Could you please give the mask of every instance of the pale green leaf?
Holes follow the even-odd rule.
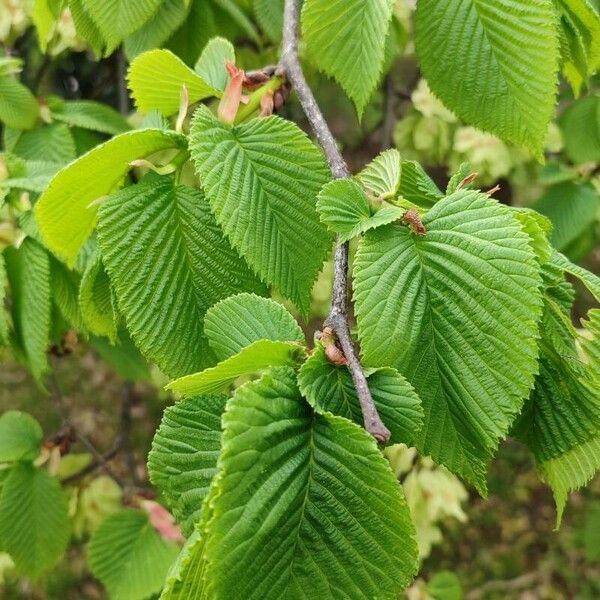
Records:
[[[239,353],[245,347],[259,340],[288,341],[292,342],[305,343],[305,337],[303,331],[289,312],[280,304],[270,299],[257,296],[253,294],[244,293],[227,298],[216,304],[207,311],[204,324],[204,329],[210,345],[220,361]]]
[[[305,0],[302,12],[302,28],[309,58],[318,68],[338,81],[355,104],[360,118],[381,76],[385,55],[385,41],[389,31],[394,4],[394,0],[371,0],[367,3],[363,0]]]
[[[29,89],[16,80],[12,75],[2,75],[0,78],[0,121],[7,126],[17,129],[30,129],[34,126],[39,114],[39,107],[37,101]]]
[[[144,25],[158,10],[162,0],[82,0],[83,6],[94,22],[106,43],[105,56],[110,55],[125,38]]]
[[[402,161],[402,173],[400,185],[400,196],[405,199],[414,204],[421,207],[428,208],[432,206],[444,196],[444,195],[418,162],[414,161]]]
[[[45,190],[53,176],[58,172],[63,165],[60,163],[28,160],[25,164],[26,173],[19,177],[11,177],[0,182],[0,187],[25,190],[33,192],[41,193]]]
[[[221,444],[221,416],[225,408],[226,396],[196,396],[182,400],[165,410],[160,426],[154,437],[148,459],[148,469],[151,482],[158,488],[169,508],[181,526],[184,535],[189,536],[200,519],[203,502],[216,471],[217,461]]]
[[[378,156],[357,175],[358,180],[368,194],[384,197],[391,197],[395,196],[399,189],[401,179],[402,163],[400,153],[393,148],[382,153]]]
[[[557,82],[559,51],[555,8],[551,0],[507,0],[500,2],[493,0],[418,0],[416,16],[416,47],[421,68],[433,92],[446,106],[467,123],[494,134],[505,140],[525,146],[541,160],[548,125],[554,110]]]
[[[317,202],[317,208],[321,220],[331,232],[338,234],[340,242],[345,242],[367,231],[398,220],[406,213],[405,209],[383,202],[376,209],[371,205],[366,195],[356,181],[347,179],[343,180],[335,180],[325,185],[319,194]]]
[[[553,250],[549,241],[553,228],[550,220],[534,210],[526,208],[513,207],[513,216],[521,223],[523,230],[530,238],[530,243],[538,258],[540,264],[544,264],[549,261],[553,254]]]
[[[18,138],[12,152],[17,155],[29,161],[39,161],[42,159],[47,162],[65,164],[74,159],[76,155],[75,143],[70,129],[65,123],[53,123],[29,131],[23,132]]]
[[[177,113],[180,107],[182,87],[186,87],[188,91],[190,104],[212,96],[220,96],[221,92],[213,87],[169,50],[162,49],[145,52],[134,59],[128,73],[128,83],[137,107],[141,111],[146,113],[156,109],[166,116]]]
[[[116,190],[123,184],[123,180],[130,168],[130,162],[162,150],[185,147],[185,139],[176,133],[159,130],[147,129],[124,133],[93,149],[64,168],[54,177],[47,189],[36,204],[35,210],[40,230],[48,247],[71,265],[75,264],[76,257],[95,226],[98,207],[95,201]]]
[[[171,177],[149,176],[139,183],[109,197],[101,206],[98,231],[103,262],[109,274],[118,302],[119,311],[124,315],[131,336],[146,358],[155,361],[168,376],[175,377],[198,371],[216,362],[202,330],[204,316],[208,308],[220,300],[243,291],[265,292],[264,288],[224,238],[212,215],[202,191],[185,186],[175,186]]]
[[[50,263],[51,285],[52,299],[58,311],[68,325],[77,330],[81,330],[83,326],[83,321],[78,300],[81,277],[79,273],[68,268],[65,264],[58,260],[52,255],[50,255]]]
[[[506,207],[476,191],[461,191],[438,202],[422,219],[428,233],[420,237],[404,225],[394,224],[369,232],[363,239],[356,257],[354,279],[355,305],[365,366],[394,366],[411,382],[423,402],[426,423],[417,445],[420,450],[471,482],[483,493],[486,488],[486,465],[520,409],[532,386],[537,367],[537,324],[541,311],[539,268],[528,237]]]
[[[7,268],[11,290],[12,317],[16,341],[28,366],[35,378],[39,380],[48,368],[47,352],[49,345],[51,301],[49,256],[44,248],[31,238],[26,238],[18,250],[10,247],[6,252]]]
[[[6,344],[9,340],[9,324],[6,310],[5,309],[6,300],[8,293],[8,284],[5,259],[3,253],[0,253],[0,347]]]
[[[318,413],[328,412],[347,418],[362,426],[364,422],[361,407],[351,375],[346,366],[336,366],[327,360],[323,345],[319,343],[308,360],[302,366],[298,375],[298,381],[301,392]],[[391,433],[390,444],[404,443],[410,446],[416,442],[418,433],[423,423],[423,412],[420,400],[411,385],[394,368],[383,368],[374,370],[368,374],[368,386],[380,416]]]
[[[116,600],[143,600],[159,592],[171,565],[177,557],[178,547],[160,537],[151,524],[146,513],[140,510],[126,509],[107,517],[93,535],[87,548],[88,560],[91,571],[106,587],[110,597]]]
[[[372,437],[361,428],[341,417],[315,414],[301,397],[292,370],[282,369],[240,388],[228,405],[223,420],[223,446],[207,530],[206,550],[209,597],[272,600],[299,598],[318,600],[331,597],[397,599],[417,570],[417,551],[411,519],[401,489]]]
[[[189,13],[191,4],[190,0],[165,0],[160,3],[158,11],[151,20],[147,21],[145,25],[131,35],[125,40],[124,47],[127,57],[131,60],[143,52],[162,47],[171,35],[182,25]]]
[[[224,360],[214,367],[209,368],[201,372],[179,378],[167,385],[165,389],[187,395],[193,395],[217,393],[225,391],[240,376],[253,374],[273,367],[288,366],[298,366],[305,357],[305,349],[302,345],[295,342],[286,342],[270,340],[259,340],[243,348],[239,353]]]
[[[552,258],[552,263],[564,271],[579,279],[586,287],[599,303],[600,301],[600,277],[584,268],[572,262],[562,254],[555,252]]]
[[[20,461],[33,461],[39,456],[43,435],[42,430],[38,422],[30,415],[20,411],[12,410],[3,413],[0,417],[0,463]]]
[[[100,56],[106,43],[99,29],[84,5],[85,0],[68,0],[69,6],[77,34],[88,42],[90,46],[94,51],[96,55]]]
[[[64,122],[71,126],[79,127],[112,135],[117,135],[126,132],[132,128],[121,114],[109,106],[101,103],[87,100],[81,100],[79,101],[68,101],[63,103],[59,110],[52,111],[52,115],[55,120]]]
[[[46,472],[26,463],[14,466],[3,483],[0,495],[0,547],[9,553],[20,571],[27,576],[36,579],[54,567],[61,558],[68,544],[70,527],[67,500],[57,480]]]
[[[460,184],[464,181],[466,177],[473,174],[473,170],[470,163],[466,162],[460,164],[458,170],[454,173],[449,182],[446,189],[446,195],[450,195],[459,190],[464,188],[459,188]]]
[[[201,106],[195,114],[192,124],[190,147],[202,185],[217,219],[234,246],[263,280],[276,286],[306,314],[309,309],[311,288],[330,248],[330,237],[319,221],[315,206],[317,194],[328,179],[328,171],[322,154],[296,125],[275,116],[254,119],[234,127],[229,127],[218,121],[206,107]]]
[[[88,331],[95,335],[108,337],[113,343],[117,337],[117,311],[114,305],[113,293],[110,280],[103,263],[101,256],[98,252],[96,259],[90,262],[82,277],[81,282],[78,301],[83,321]]]
[[[235,50],[232,44],[224,38],[217,37],[210,40],[204,49],[195,66],[195,72],[214,89],[224,91],[229,80],[228,74],[225,66],[227,62],[235,63]]]
[[[52,10],[51,1],[47,0],[34,0],[33,6],[32,17],[33,22],[37,31],[39,44],[41,51],[46,53],[50,39],[55,29],[56,15],[54,15]]]

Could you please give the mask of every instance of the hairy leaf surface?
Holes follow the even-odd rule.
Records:
[[[41,232],[45,242],[50,249],[73,266],[80,250],[95,226],[98,207],[94,202],[121,187],[126,174],[130,169],[130,162],[162,150],[185,147],[185,139],[176,133],[160,130],[147,129],[124,133],[93,149],[60,171],[52,180],[47,189],[37,202],[35,210]]]
[[[229,127],[218,121],[206,107],[200,106],[193,119],[190,146],[200,180],[217,219],[234,246],[263,280],[276,286],[304,312],[308,312],[312,286],[330,247],[331,238],[319,221],[315,207],[317,194],[329,177],[323,155],[297,126],[278,117],[257,118],[234,127]]]
[[[439,201],[422,220],[428,233],[418,237],[402,224],[394,224],[369,232],[362,241],[355,262],[355,303],[362,349],[366,366],[394,366],[410,381],[422,400],[425,411],[425,425],[418,444],[419,449],[485,491],[486,464],[519,411],[532,385],[537,368],[537,322],[541,314],[540,279],[537,262],[527,236],[508,210],[484,195],[473,191],[462,191]]]
[[[360,118],[381,76],[385,55],[385,40],[389,31],[394,3],[394,0],[371,0],[367,3],[363,0],[305,0],[302,12],[302,28],[307,47],[307,53],[311,60],[318,68],[338,81],[355,104]]]
[[[228,404],[224,419],[223,447],[206,542],[207,567],[211,597],[267,600],[301,598],[318,599],[330,597],[333,591],[337,597],[396,599],[413,576],[418,562],[413,527],[401,489],[374,441],[363,429],[341,417],[315,414],[301,397],[291,369],[281,369],[241,388]]]
[[[243,293],[228,298],[216,304],[207,311],[205,319],[205,333],[212,349],[221,361],[238,353],[245,347],[259,340],[288,341],[292,342],[305,343],[305,337],[303,331],[290,313],[280,304],[270,299],[257,296],[253,294]]]
[[[227,396],[196,396],[184,399],[166,409],[160,426],[154,437],[148,460],[148,467],[151,482],[157,487],[181,526],[184,535],[188,536],[192,533],[194,526],[200,519],[202,505],[216,471],[217,461],[221,444],[221,416],[224,410]]]
[[[493,0],[418,0],[416,17],[416,46],[420,64],[432,90],[448,108],[469,124],[493,133],[506,140],[528,147],[537,157],[541,158],[548,124],[553,114],[556,91],[559,52],[555,9],[551,0],[507,0],[500,2]]]
[[[114,287],[120,312],[124,315],[133,340],[147,358],[155,361],[166,374],[174,377],[197,371],[215,362],[202,329],[204,316],[208,308],[217,302],[239,292],[248,290],[263,293],[264,289],[224,238],[212,215],[202,192],[186,186],[175,186],[171,177],[152,177],[109,197],[101,206],[98,231],[103,260]]]

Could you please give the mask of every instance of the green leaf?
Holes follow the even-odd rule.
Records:
[[[572,262],[562,254],[555,252],[553,255],[552,260],[553,264],[557,266],[564,271],[579,279],[599,303],[600,301],[600,277],[584,268]]]
[[[50,255],[50,269],[52,298],[59,312],[67,323],[75,329],[81,330],[83,325],[83,321],[79,307],[79,301],[78,299],[81,280],[79,273],[70,269],[52,255]]]
[[[217,219],[232,243],[264,281],[275,285],[305,313],[309,310],[311,288],[330,248],[330,237],[319,221],[315,207],[317,194],[328,179],[327,168],[322,154],[297,126],[278,117],[257,118],[231,128],[218,121],[207,108],[200,106],[194,117],[191,130],[191,150],[202,185]]]
[[[216,473],[217,461],[221,445],[221,416],[225,408],[226,396],[196,396],[182,400],[166,409],[160,426],[154,437],[151,450],[148,457],[148,469],[151,482],[159,489],[165,501],[181,526],[184,535],[189,536],[200,519],[202,506],[212,480]]]
[[[465,163],[461,163],[458,169],[451,178],[446,189],[446,195],[450,195],[463,188],[459,188],[459,186],[469,175],[473,174],[473,170],[471,164],[467,162],[463,162]]]
[[[165,0],[160,3],[158,11],[152,19],[125,40],[124,47],[127,57],[131,60],[143,52],[162,47],[169,38],[185,20],[189,13],[191,4],[190,0]]]
[[[195,395],[217,393],[225,391],[238,377],[255,373],[274,367],[299,365],[305,357],[305,348],[298,343],[267,340],[258,340],[243,349],[237,354],[222,361],[216,366],[197,373],[179,378],[167,385],[165,389],[187,395]]]
[[[96,259],[90,262],[82,277],[81,282],[78,301],[83,321],[90,333],[100,336],[106,336],[114,343],[117,337],[117,312],[114,302],[113,293],[110,280],[103,263],[101,256],[98,252]]]
[[[142,600],[159,592],[171,565],[178,555],[178,548],[175,544],[165,541],[153,528],[146,513],[140,510],[125,509],[106,518],[93,535],[88,546],[88,562],[92,572],[106,587],[110,597],[120,600]]]
[[[589,364],[581,363],[576,344],[576,332],[571,322],[570,307],[574,297],[564,298],[564,283],[560,286],[548,289],[545,295],[545,308],[540,346],[540,370],[532,393],[515,425],[513,433],[529,447],[536,459],[541,476],[552,487],[558,512],[556,525],[560,524],[568,493],[586,484],[600,466],[600,372],[599,351],[600,320],[596,311],[591,315],[592,321],[586,324],[592,336],[591,340],[584,341],[584,351],[588,356]]]
[[[331,232],[338,234],[340,242],[345,242],[367,231],[400,219],[406,213],[405,209],[382,202],[378,209],[373,208],[364,192],[356,181],[347,179],[343,180],[335,180],[326,184],[319,194],[317,202],[317,207],[321,220]]]
[[[215,90],[224,91],[229,79],[227,71],[225,67],[227,61],[235,63],[235,50],[232,44],[224,38],[217,37],[210,40],[204,49],[195,66],[195,72]]]
[[[50,264],[48,255],[45,249],[31,238],[26,238],[18,250],[11,248],[5,252],[10,286],[12,291],[12,317],[16,340],[26,362],[35,378],[39,381],[48,368],[47,352],[49,344],[51,303],[50,288]]]
[[[9,324],[5,307],[8,289],[8,284],[5,259],[3,253],[0,252],[0,347],[6,344],[9,340]]]
[[[513,216],[521,223],[523,231],[530,237],[530,245],[535,252],[541,265],[547,263],[553,255],[553,250],[550,244],[549,239],[553,228],[550,220],[544,216],[532,209],[516,207],[512,207]]]
[[[69,127],[65,124],[61,123],[54,123],[46,126],[39,127],[30,131],[23,132],[19,137],[12,151],[15,154],[29,161],[39,161],[41,157],[46,161],[54,163],[66,164],[75,158],[76,154],[75,143]]]
[[[101,55],[102,49],[106,43],[99,29],[84,5],[85,0],[68,0],[71,13],[77,34],[87,41],[97,56]]]
[[[417,551],[412,523],[401,489],[372,437],[359,427],[343,418],[331,415],[316,415],[301,397],[292,370],[282,368],[274,374],[243,386],[229,403],[224,418],[223,446],[207,530],[206,549],[209,597],[272,600],[283,598],[328,598],[332,597],[397,599],[417,570]]]
[[[463,600],[463,592],[460,580],[454,571],[440,571],[433,576],[428,583],[426,590],[428,595],[434,600]]]
[[[589,184],[581,184],[573,182],[565,182],[552,187],[546,191],[532,207],[552,222],[553,228],[550,238],[553,246],[560,251],[566,251],[588,229],[596,223],[600,214],[600,196],[593,186]]]
[[[563,62],[562,69],[576,96],[578,96],[583,85],[588,83],[589,78],[600,68],[600,15],[588,0],[558,0],[558,6],[561,17],[562,32],[564,37],[562,46],[563,54]]]
[[[19,461],[33,461],[39,456],[43,432],[38,422],[30,415],[20,411],[12,410],[3,413],[0,417],[0,463],[14,462]]]
[[[60,163],[40,161],[26,161],[25,166],[26,172],[20,177],[11,177],[0,182],[0,186],[7,188],[18,189],[41,193],[45,190],[53,176],[59,171],[62,165]]]
[[[23,85],[10,75],[2,75],[0,78],[0,122],[3,122],[6,126],[18,129],[31,129],[35,124],[39,114],[39,106],[33,94]]]
[[[224,238],[201,191],[185,186],[175,186],[171,177],[150,176],[139,183],[109,197],[100,208],[98,233],[103,260],[117,297],[119,310],[125,317],[131,336],[146,358],[155,361],[166,374],[173,377],[195,372],[215,363],[202,329],[204,316],[208,308],[220,300],[242,291],[264,293],[264,289]]]
[[[32,19],[37,31],[40,49],[45,53],[47,52],[48,44],[53,33],[56,20],[56,15],[54,15],[52,10],[51,1],[47,0],[34,0],[33,6]]]
[[[54,567],[61,558],[68,544],[70,527],[67,500],[57,480],[47,473],[28,464],[14,466],[3,483],[0,496],[0,547],[9,553],[20,571],[27,576],[36,579]]]
[[[182,87],[185,85],[188,91],[190,104],[212,96],[221,96],[221,92],[213,87],[175,55],[171,51],[162,49],[145,52],[134,59],[128,73],[128,83],[137,107],[140,111],[147,113],[156,109],[166,116],[177,113],[180,107]]]
[[[382,153],[377,157],[356,176],[358,180],[368,194],[383,197],[391,197],[395,196],[399,189],[401,179],[402,167],[402,160],[399,152],[393,148]]]
[[[390,28],[394,4],[394,0],[371,0],[367,3],[363,0],[306,0],[302,12],[302,28],[309,58],[318,68],[338,81],[355,105],[360,118],[381,76],[385,55],[385,40]]]
[[[59,110],[52,111],[52,116],[55,120],[64,122],[71,126],[79,127],[112,135],[117,135],[125,132],[131,129],[124,117],[111,107],[101,103],[86,100],[64,102]]]
[[[500,3],[487,0],[418,0],[416,16],[416,47],[421,68],[433,92],[446,106],[467,123],[494,134],[505,140],[528,147],[537,158],[542,159],[547,128],[554,111],[559,54],[555,7],[550,0],[506,0]]]
[[[561,116],[559,122],[562,130],[565,143],[565,151],[569,159],[576,164],[584,164],[590,162],[600,162],[600,95],[589,95],[572,104]]]
[[[49,249],[67,261],[69,265],[74,265],[79,251],[95,227],[98,207],[94,202],[122,186],[124,177],[130,169],[130,162],[162,150],[185,147],[185,139],[176,133],[159,130],[148,129],[128,132],[118,136],[93,149],[64,168],[54,177],[48,188],[36,203],[35,211],[41,233]]]
[[[331,413],[347,418],[362,426],[364,422],[361,407],[351,375],[347,367],[334,365],[327,360],[323,345],[319,343],[308,360],[302,366],[298,375],[298,382],[301,392],[318,413]],[[421,402],[411,385],[393,368],[374,369],[368,376],[368,385],[379,414],[391,433],[390,444],[404,443],[410,446],[416,442],[417,436],[423,424],[423,413]]]
[[[260,27],[273,42],[278,42],[282,39],[283,24],[284,0],[253,0],[253,9],[256,20]]]
[[[402,173],[400,185],[400,196],[412,203],[420,207],[429,208],[445,196],[417,161],[402,161]]]
[[[106,338],[91,337],[90,344],[98,353],[103,360],[124,379],[132,381],[149,381],[151,378],[149,367],[146,361],[139,352],[125,332],[121,330],[116,345],[111,344]]]
[[[259,340],[287,341],[305,344],[305,337],[303,331],[289,312],[280,304],[270,299],[257,296],[253,294],[245,293],[227,298],[216,304],[207,311],[205,318],[204,329],[210,345],[220,361],[239,353],[242,349]]]
[[[161,0],[116,0],[82,0],[84,7],[94,22],[106,43],[105,56],[110,55],[125,38],[141,27],[157,13]]]
[[[369,232],[363,239],[355,260],[354,284],[359,336],[366,366],[394,366],[411,382],[423,402],[426,423],[417,443],[418,449],[474,484],[482,494],[486,489],[486,464],[518,413],[532,385],[537,368],[537,322],[541,314],[539,267],[527,236],[509,210],[483,194],[472,191],[461,191],[438,202],[422,220],[428,232],[422,236],[415,235],[404,225],[394,224]]]

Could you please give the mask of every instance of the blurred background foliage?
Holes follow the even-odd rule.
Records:
[[[98,143],[141,122],[128,97],[125,80],[128,61],[147,48],[167,47],[192,66],[208,39],[219,34],[235,42],[240,67],[254,68],[277,62],[279,35],[277,23],[281,0],[195,0],[184,10],[154,19],[132,33],[107,57],[91,36],[80,36],[73,11],[64,8],[50,26],[34,0],[0,0],[0,120],[2,127],[0,177],[0,250],[12,244],[29,227],[22,214],[59,168]],[[559,111],[547,134],[545,165],[540,165],[524,151],[462,123],[430,93],[417,67],[411,35],[414,1],[398,0],[384,79],[360,123],[351,104],[335,84],[312,70],[307,74],[352,170],[358,170],[386,147],[397,146],[404,159],[418,160],[441,189],[465,162],[483,189],[499,187],[494,197],[508,204],[533,207],[548,217],[554,225],[552,243],[571,258],[600,273],[600,79],[592,80],[586,93],[577,98],[568,82],[561,85]],[[116,347],[99,338],[77,339],[64,317],[68,310],[56,292],[53,320],[52,372],[46,389],[35,383],[28,370],[0,349],[0,412],[16,409],[32,414],[42,426],[47,461],[55,460],[54,473],[65,485],[72,524],[71,546],[58,566],[35,583],[18,575],[9,556],[0,552],[0,597],[4,599],[105,599],[105,589],[92,577],[86,559],[85,543],[107,517],[154,496],[144,464],[168,397],[162,390],[165,379],[153,365],[147,365],[125,336]],[[517,442],[505,442],[491,468],[489,499],[481,499],[450,474],[404,446],[390,448],[386,454],[406,493],[416,523],[423,564],[420,578],[406,593],[411,600],[494,599],[550,600],[567,598],[600,599],[600,480],[573,496],[561,531],[554,532],[555,512],[550,491],[539,482],[529,455]],[[304,326],[310,336],[327,313],[331,286],[331,265],[326,266],[314,289],[311,318]],[[78,101],[96,101],[113,108],[82,114]],[[283,108],[285,116],[305,125],[300,108],[292,101]],[[574,318],[586,312],[593,300],[582,289]],[[70,285],[58,263],[53,266],[53,285]],[[55,452],[61,444],[67,444],[69,452]],[[77,433],[71,440],[64,424]]]

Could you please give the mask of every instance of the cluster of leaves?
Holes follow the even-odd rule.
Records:
[[[358,340],[372,398],[391,435],[389,444],[408,444],[486,494],[486,469],[501,440],[512,434],[533,452],[541,476],[553,488],[560,519],[569,492],[586,484],[600,466],[600,310],[591,310],[581,332],[570,322],[574,291],[565,274],[579,278],[600,302],[600,280],[559,253],[549,242],[553,224],[539,212],[505,206],[474,188],[469,166],[462,166],[442,192],[416,161],[403,159],[397,150],[385,151],[354,178],[333,181],[321,151],[294,122],[264,112],[270,98],[287,84],[275,71],[244,91],[233,45],[219,36],[231,23],[251,41],[258,35],[245,8],[229,0],[181,2],[80,0],[67,2],[79,34],[105,56],[122,44],[132,60],[127,81],[144,122],[135,129],[114,111],[90,102],[14,100],[27,89],[14,79],[15,62],[6,58],[0,80],[16,91],[0,109],[6,152],[2,202],[10,217],[0,279],[11,313],[0,313],[0,337],[10,343],[40,381],[48,367],[47,350],[51,340],[59,346],[69,328],[116,343],[129,335],[140,353],[172,379],[168,389],[184,397],[166,412],[149,457],[149,474],[188,540],[166,578],[161,598],[397,597],[418,569],[418,548],[409,507],[382,451],[364,429],[359,399],[348,367],[330,362],[326,338],[310,349],[296,319],[268,295],[276,290],[307,317],[312,287],[336,237],[358,244],[352,272]],[[464,122],[526,147],[540,159],[553,111],[560,66],[577,93],[598,66],[598,15],[585,0],[504,0],[494,3],[417,0],[415,39],[418,59],[434,93]],[[307,60],[339,82],[362,114],[395,50],[397,20],[393,0],[304,0],[301,22]],[[135,509],[111,516],[99,527],[88,549],[91,568],[115,598],[143,598],[157,591],[176,552],[153,529],[146,514]],[[25,519],[13,492],[17,484],[62,493],[50,476],[30,465],[36,456],[18,457],[1,489],[0,542],[24,571],[37,576],[26,543],[8,527]],[[254,2],[257,21],[274,45],[279,40],[283,3]],[[35,21],[42,42],[67,3],[41,1]],[[69,534],[60,533],[52,557],[63,549]],[[190,120],[189,103],[200,103]],[[460,38],[451,24],[463,23]]]

